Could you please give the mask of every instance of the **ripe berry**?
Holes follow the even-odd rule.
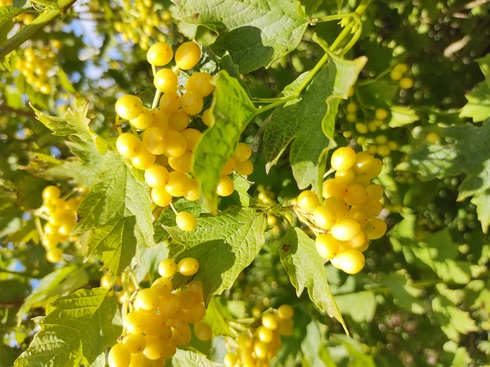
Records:
[[[129,120],[133,119],[139,116],[143,109],[143,104],[140,98],[136,96],[130,95],[124,95],[117,100],[115,106],[116,112],[120,117],[124,119]]]
[[[147,54],[147,60],[151,65],[158,66],[163,66],[167,64],[172,60],[173,56],[173,51],[171,47],[167,43],[163,42],[157,42],[148,49]]]
[[[180,273],[185,276],[192,276],[196,274],[199,269],[199,265],[198,261],[194,258],[189,257],[181,260],[179,262],[177,266],[179,273]]]
[[[186,211],[180,211],[176,216],[176,221],[177,225],[181,230],[186,231],[190,231],[194,230],[197,226],[197,220],[195,216],[191,213]]]
[[[175,61],[178,67],[183,70],[188,70],[194,67],[199,61],[201,54],[200,46],[193,42],[186,42],[181,44],[176,51],[175,56]]]

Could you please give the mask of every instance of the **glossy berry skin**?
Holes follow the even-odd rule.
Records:
[[[332,155],[331,160],[331,167],[336,170],[347,170],[351,168],[354,164],[356,160],[356,153],[353,148],[347,147],[342,147],[337,149],[336,149]]]
[[[147,54],[147,60],[151,65],[158,66],[163,66],[168,64],[172,60],[173,56],[173,51],[171,47],[167,43],[163,42],[157,42],[148,49]]]
[[[176,221],[177,225],[180,229],[184,231],[189,231],[187,232],[194,230],[197,226],[197,220],[195,216],[191,213],[186,211],[180,211],[176,216]]]
[[[186,83],[186,91],[192,91],[196,93],[202,97],[206,97],[212,93],[214,89],[214,85],[212,83],[213,78],[210,74],[203,72],[197,72],[190,76]]]
[[[109,367],[128,367],[131,361],[131,353],[126,345],[120,343],[116,343],[110,350],[108,356],[108,361]]]
[[[355,249],[346,249],[338,254],[333,260],[332,258],[332,264],[336,267],[349,274],[355,274],[359,272],[364,267],[365,261],[364,255],[359,251]]]
[[[143,104],[140,98],[136,96],[130,95],[124,95],[117,100],[115,106],[116,112],[120,117],[124,119],[129,120],[133,119],[139,116],[143,109]]]
[[[201,51],[199,45],[193,42],[186,42],[181,44],[177,50],[175,54],[175,61],[178,67],[183,70],[188,70],[192,68],[197,65],[201,56]]]
[[[50,186],[45,187],[42,192],[42,197],[44,202],[53,201],[51,200],[56,199],[60,197],[61,191],[57,186],[50,185]]]
[[[194,332],[197,338],[204,341],[209,340],[212,338],[212,331],[210,327],[207,323],[200,321],[194,325]]]
[[[166,68],[162,68],[155,74],[154,81],[154,85],[159,91],[163,93],[168,92],[172,92],[176,90],[178,83],[178,79],[176,74],[170,69]]]
[[[218,184],[217,189],[216,191],[219,196],[225,197],[231,195],[234,191],[234,185],[233,181],[230,176],[229,176],[223,175],[225,176],[221,176],[221,178]]]
[[[116,143],[116,148],[120,155],[126,158],[134,158],[140,153],[142,144],[138,137],[130,133],[123,133],[117,138]]]
[[[308,211],[312,211],[320,205],[320,203],[317,195],[313,192],[309,190],[305,190],[300,193],[297,200],[297,205],[303,210]]]
[[[181,260],[179,262],[177,266],[179,273],[180,273],[185,276],[192,276],[196,274],[199,269],[199,262],[194,258],[189,257]]]
[[[163,277],[170,278],[176,274],[178,270],[176,262],[172,259],[168,258],[161,261],[158,267],[158,273]]]

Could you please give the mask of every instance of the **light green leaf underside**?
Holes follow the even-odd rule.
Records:
[[[120,156],[111,152],[106,154],[97,174],[97,178],[90,190],[82,201],[78,210],[79,221],[74,232],[80,234],[90,231],[87,241],[87,246],[91,255],[101,254],[105,263],[103,268],[108,268],[113,274],[119,274],[125,267],[129,265],[136,252],[137,245],[144,246],[154,246],[152,220],[148,190],[141,182],[136,179]]]
[[[47,316],[39,319],[41,330],[35,337],[28,349],[16,360],[14,367],[71,367],[83,364],[93,366],[105,367],[105,354],[107,346],[113,345],[122,330],[119,319],[116,299],[107,296],[107,290],[97,288],[90,290],[80,290],[58,300],[51,304],[47,311]]]
[[[223,365],[211,361],[204,355],[200,353],[194,351],[188,350],[177,349],[177,351],[172,358],[172,367],[189,367],[193,366],[206,367],[217,367]]]
[[[298,297],[306,288],[310,298],[320,310],[327,312],[329,316],[338,320],[342,325],[348,335],[348,331],[340,311],[330,290],[324,266],[324,261],[318,254],[313,240],[309,237],[299,228],[290,228],[280,241],[281,244],[279,253],[281,261],[293,285],[296,289]]]
[[[60,117],[50,116],[42,112],[31,106],[35,112],[38,119],[48,128],[53,132],[53,135],[60,136],[77,136],[83,141],[87,139],[90,141],[95,138],[95,134],[91,132],[88,126],[90,120],[86,117],[88,110],[88,102],[84,105],[73,109],[69,107],[64,117]]]
[[[230,327],[227,322],[227,320],[233,320],[233,318],[229,311],[227,307],[223,305],[217,297],[212,297],[207,307],[206,314],[204,320],[211,328],[213,332],[213,335],[224,335],[233,336]]]
[[[205,298],[209,300],[210,296],[214,294],[221,294],[225,289],[229,289],[234,283],[240,272],[252,262],[264,244],[264,232],[266,224],[265,213],[255,208],[247,208],[231,207],[216,216],[203,216],[198,219],[198,227],[190,232],[185,232],[175,227],[166,228],[173,239],[184,246],[186,250],[179,254],[178,259],[189,256],[197,259],[200,264],[200,269],[194,279],[201,281]]]
[[[480,122],[486,119],[490,118],[490,54],[487,54],[486,56],[477,60],[481,70],[485,77],[485,81],[478,84],[474,90],[465,95],[465,96],[468,101],[466,105],[461,109],[460,117],[468,117],[473,119],[473,122]]]
[[[35,112],[39,121],[52,131],[53,135],[66,137],[65,143],[77,157],[73,157],[63,160],[58,160],[52,157],[41,154],[32,155],[30,164],[28,168],[34,175],[50,180],[73,178],[78,183],[85,186],[90,186],[95,178],[95,172],[103,157],[101,153],[98,149],[102,146],[108,145],[105,141],[97,136],[89,127],[90,119],[87,118],[88,106],[88,102],[85,105],[74,108],[69,108],[63,117],[50,116],[42,112],[31,106]]]
[[[261,67],[267,66],[295,49],[300,41],[308,25],[308,19],[301,6],[300,2],[293,0],[230,0],[226,1],[218,0],[173,0],[179,6],[179,16],[186,22],[205,26],[221,34],[214,45],[210,46],[217,51],[228,51],[234,63],[238,65],[241,73],[248,73]]]
[[[467,124],[460,126],[441,127],[440,132],[442,137],[451,142],[443,144],[425,144],[409,154],[406,160],[397,166],[396,170],[405,170],[419,173],[424,180],[455,176],[463,173],[467,175],[458,188],[460,201],[473,195],[473,201],[478,207],[479,220],[485,233],[490,223],[490,219],[483,208],[488,205],[486,200],[490,186],[490,147],[488,143],[490,136],[490,120],[486,120],[479,126]]]
[[[216,190],[223,167],[232,155],[239,140],[241,134],[255,113],[255,108],[247,94],[236,79],[229,76],[225,71],[221,71],[217,79],[211,108],[215,121],[214,125],[203,134],[195,150],[194,157],[193,173],[201,181],[201,192],[210,210],[216,212],[218,200]]]
[[[9,6],[0,6],[0,27],[7,23],[7,22],[11,21],[19,14],[24,11],[22,9]]]
[[[86,271],[76,266],[68,266],[58,269],[44,277],[39,283],[37,287],[31,292],[17,312],[17,320],[19,324],[21,323],[23,318],[32,308],[39,307],[45,307],[55,299],[63,295],[79,288],[88,283],[89,279],[88,275]]]

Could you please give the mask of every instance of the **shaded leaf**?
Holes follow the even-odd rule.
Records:
[[[171,365],[175,367],[188,367],[192,366],[207,367],[216,367],[222,365],[209,360],[205,355],[195,351],[187,350],[177,349],[177,351],[173,357],[172,356]]]
[[[241,73],[247,73],[267,65],[294,50],[300,41],[308,25],[308,18],[301,8],[300,3],[295,0],[247,0],[231,0],[224,2],[220,0],[173,0],[179,6],[179,15],[185,22],[202,25],[220,33],[216,43],[211,46],[214,50],[225,50],[229,52],[234,63],[238,65]]]
[[[216,216],[201,216],[198,220],[198,227],[190,232],[185,232],[176,227],[165,227],[173,239],[184,246],[186,250],[178,255],[178,259],[189,256],[198,259],[200,266],[200,271],[193,278],[202,282],[205,299],[209,300],[210,296],[214,294],[220,294],[233,285],[240,272],[252,262],[264,244],[264,232],[266,224],[265,214],[260,210],[253,208],[231,207]]]
[[[373,320],[376,310],[377,303],[376,301],[375,294],[371,291],[361,291],[359,292],[335,295],[335,300],[340,311],[344,315],[350,315],[353,320],[358,323],[366,322],[370,322]],[[358,306],[362,304],[362,308]]]
[[[281,241],[279,254],[281,262],[289,276],[291,282],[296,289],[298,297],[306,287],[310,298],[320,310],[327,312],[329,316],[338,320],[342,325],[347,334],[347,329],[339,309],[331,292],[326,275],[326,271],[324,267],[324,261],[318,254],[313,240],[309,237],[299,228],[289,228]]]
[[[353,61],[345,61],[331,55],[329,62],[320,69],[299,99],[296,100],[276,109],[272,115],[271,120],[266,126],[264,134],[264,150],[267,162],[267,170],[277,163],[280,157],[291,142],[290,159],[294,176],[300,189],[304,189],[310,185],[315,186],[318,177],[319,161],[321,154],[325,149],[334,147],[333,134],[335,119],[340,99],[347,97],[348,90],[355,83],[358,74],[367,60],[363,57]],[[285,95],[292,94],[290,90],[294,90],[307,75],[302,75],[285,90]]]
[[[419,173],[422,179],[427,180],[455,176],[463,173],[467,175],[458,188],[459,193],[458,200],[462,200],[468,197],[473,196],[478,209],[479,218],[482,224],[483,231],[486,232],[490,223],[490,219],[484,207],[489,204],[483,199],[479,199],[480,196],[487,197],[487,192],[490,188],[490,149],[488,143],[490,136],[490,120],[485,120],[480,127],[468,123],[462,126],[452,126],[440,128],[441,136],[446,139],[446,144],[425,144],[410,153],[405,161],[396,166],[396,170],[405,170]]]
[[[17,321],[19,325],[25,316],[32,308],[41,307],[45,307],[54,300],[87,284],[89,280],[88,275],[86,271],[76,266],[67,266],[62,268],[58,269],[44,277],[39,283],[35,289],[31,292],[17,312]]]

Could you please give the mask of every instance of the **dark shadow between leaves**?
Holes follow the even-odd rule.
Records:
[[[228,51],[233,61],[239,68],[240,73],[248,73],[266,66],[272,61],[274,52],[273,48],[263,44],[262,37],[262,31],[258,28],[250,26],[244,26],[232,30],[219,36],[215,43],[212,46],[213,51],[219,54],[223,54]]]
[[[224,280],[222,275],[231,268],[235,262],[236,258],[231,246],[223,240],[212,240],[200,244],[186,250],[178,255],[177,261],[187,257],[192,257],[198,259],[200,266],[200,270],[192,279],[202,282],[204,298],[208,304],[210,298],[221,286]],[[188,282],[189,278],[181,276],[175,276],[173,280],[174,282],[174,287],[179,287]]]

